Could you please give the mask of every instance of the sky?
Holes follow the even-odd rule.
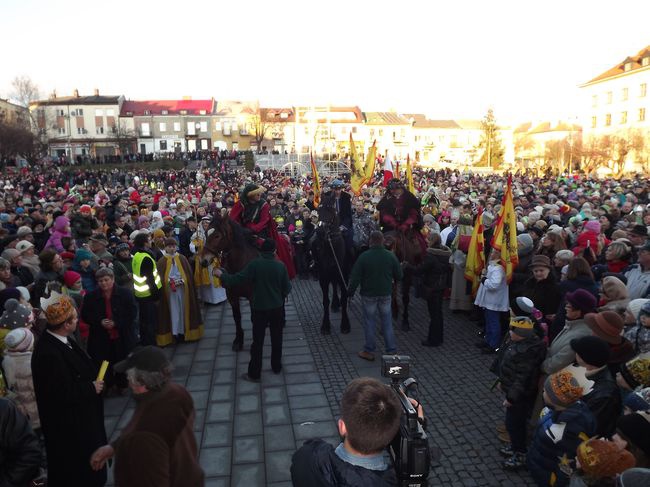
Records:
[[[642,0],[517,0],[404,0],[400,1],[330,0],[326,2],[278,0],[219,1],[113,0],[107,3],[89,0],[0,0],[0,98],[12,95],[11,81],[17,76],[28,76],[38,85],[43,98],[56,89],[58,95],[91,94],[95,88],[107,95],[123,94],[128,99],[176,99],[181,97],[250,100],[259,100],[262,106],[358,105],[363,111],[397,111],[401,113],[424,113],[435,119],[481,118],[491,106],[499,123],[567,119],[576,115],[580,100],[579,86],[650,44],[650,31],[643,25],[650,16],[650,2]]]

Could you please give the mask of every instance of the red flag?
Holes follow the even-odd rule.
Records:
[[[393,170],[391,161],[389,155],[387,154],[384,160],[383,173],[383,186],[386,187],[388,183],[393,177]]]

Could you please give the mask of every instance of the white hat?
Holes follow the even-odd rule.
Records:
[[[34,233],[33,232],[33,230],[28,226],[22,226],[18,228],[16,234],[18,237],[22,237],[26,235]]]
[[[22,254],[23,253],[31,248],[35,247],[33,246],[35,245],[30,242],[25,240],[22,240],[17,243],[15,248]]]

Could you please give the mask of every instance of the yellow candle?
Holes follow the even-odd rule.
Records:
[[[109,363],[108,361],[104,360],[101,365],[100,368],[97,378],[97,381],[103,381],[104,379],[105,374],[107,370]]]

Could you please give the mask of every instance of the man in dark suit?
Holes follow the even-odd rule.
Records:
[[[94,472],[90,465],[90,458],[93,452],[107,441],[104,427],[103,406],[101,395],[104,385],[103,381],[96,379],[98,370],[88,355],[70,337],[77,328],[77,312],[70,298],[54,292],[50,298],[41,300],[41,308],[45,310],[47,326],[35,348],[32,359],[32,370],[35,393],[46,447],[48,466],[48,487],[68,487],[72,486],[99,487],[106,483],[106,468]]]
[[[349,269],[353,252],[353,236],[352,213],[351,195],[343,190],[343,182],[337,178],[330,183],[330,191],[324,194],[321,201],[321,206],[331,207],[335,209],[339,220],[340,228],[344,238],[346,249],[346,264]]]

